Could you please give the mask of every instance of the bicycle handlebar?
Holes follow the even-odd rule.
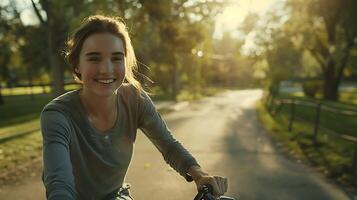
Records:
[[[197,195],[195,196],[194,200],[236,200],[233,198],[225,196],[221,196],[217,198],[213,196],[213,189],[211,185],[203,185],[199,190]]]

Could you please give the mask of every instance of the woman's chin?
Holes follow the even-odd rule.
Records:
[[[110,85],[110,86],[95,88],[92,89],[93,93],[97,96],[105,97],[113,95],[119,86],[120,85]]]

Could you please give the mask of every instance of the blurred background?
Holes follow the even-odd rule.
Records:
[[[1,81],[1,104],[6,104],[3,96],[23,93],[28,89],[33,93],[51,93],[56,96],[64,92],[66,84],[73,83],[72,72],[66,64],[61,54],[64,48],[64,42],[71,31],[80,23],[83,18],[91,14],[103,14],[123,17],[129,29],[140,66],[140,72],[152,79],[155,83],[148,85],[158,94],[165,94],[175,99],[185,90],[195,97],[201,95],[207,87],[233,87],[237,88],[258,87],[269,88],[271,92],[277,92],[281,84],[302,85],[303,81],[310,90],[316,89],[316,95],[325,99],[346,101],[349,97],[339,93],[339,87],[353,84],[356,79],[356,27],[355,1],[344,0],[334,1],[302,0],[228,0],[209,0],[141,1],[137,0],[113,1],[90,1],[82,0],[70,1],[2,0],[0,6]],[[21,91],[19,87],[31,87]]]
[[[38,130],[38,117],[43,106],[51,99],[69,90],[80,87],[74,81],[71,70],[64,60],[62,54],[65,41],[73,29],[78,26],[84,17],[94,14],[101,14],[119,16],[123,18],[129,30],[139,65],[138,79],[153,93],[153,100],[175,102],[196,100],[208,95],[213,95],[221,91],[260,88],[264,93],[261,104],[260,112],[265,116],[269,115],[269,119],[261,122],[265,124],[284,127],[285,132],[303,132],[307,129],[312,130],[302,142],[302,149],[316,146],[317,131],[324,131],[347,136],[337,147],[326,146],[327,155],[333,155],[326,166],[326,159],[320,160],[321,156],[305,151],[325,173],[345,184],[356,188],[357,150],[356,116],[357,108],[357,1],[353,0],[153,0],[63,0],[59,1],[45,0],[0,0],[0,174],[3,183],[11,182],[15,177],[9,170],[21,163],[27,163],[38,158],[41,151],[41,138],[30,134]],[[322,135],[319,146],[335,140]],[[293,136],[289,135],[287,141],[296,141]],[[311,106],[303,106],[304,102],[310,102]],[[306,121],[314,122],[308,126]],[[276,120],[276,124],[268,120]]]

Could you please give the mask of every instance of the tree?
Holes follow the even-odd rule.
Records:
[[[1,45],[0,52],[0,85],[2,81],[6,82],[13,81],[9,78],[10,76],[10,67],[12,60],[14,54],[19,45],[20,45],[17,39],[21,31],[22,26],[21,21],[18,17],[18,13],[15,6],[13,4],[9,3],[10,4],[0,5],[0,47]],[[1,85],[0,87],[0,105],[4,104],[4,102],[1,91]]]
[[[43,50],[47,48],[47,44],[46,40],[43,40],[43,35],[46,35],[46,31],[40,26],[26,26],[23,31],[22,39],[24,41],[20,48],[22,56],[22,67],[27,68],[27,74],[30,86],[31,85],[36,82],[44,85],[45,83],[42,77],[49,71],[49,65],[48,52]]]
[[[215,39],[214,44],[214,49],[212,54],[210,57],[214,62],[205,72],[207,81],[211,81],[211,84],[226,86],[230,86],[247,87],[253,84],[254,80],[253,79],[254,70],[253,66],[254,64],[254,60],[242,55],[241,50],[244,40],[239,38],[233,37],[230,32],[224,32],[222,38]]]
[[[297,75],[300,70],[301,70],[302,52],[295,48],[289,36],[284,34],[284,31],[279,33],[273,33],[272,43],[275,45],[269,46],[265,54],[265,58],[268,64],[270,70],[267,73],[270,78],[270,82],[269,89],[272,94],[279,94],[279,88],[281,81],[290,79]]]
[[[279,15],[275,11],[271,11],[264,16],[264,18],[260,18],[254,14],[248,15],[241,26],[242,30],[246,35],[252,34],[255,36],[254,41],[255,47],[249,51],[249,55],[251,58],[256,60],[255,64],[266,66],[265,73],[265,77],[267,81],[266,85],[271,96],[272,95],[278,94],[281,81],[290,79],[297,75],[301,71],[302,53],[294,43],[293,32],[289,32],[290,24],[284,23],[283,16]]]
[[[157,1],[140,1],[144,8],[145,12],[159,32],[161,53],[161,62],[168,66],[172,66],[169,71],[171,80],[171,93],[172,99],[176,99],[177,94],[181,87],[181,72],[186,71],[182,69],[189,66],[183,66],[184,62],[183,58],[189,56],[195,47],[199,48],[209,36],[209,40],[213,32],[209,27],[213,26],[212,17],[219,13],[225,2],[217,1],[204,2],[184,0],[174,1],[164,1],[166,2],[155,0]]]
[[[189,0],[169,1],[152,1],[130,0],[121,1],[109,0],[104,1],[96,0],[73,0],[54,1],[46,0],[31,0],[32,7],[39,20],[39,24],[22,27],[19,37],[21,44],[19,49],[21,53],[19,61],[22,69],[31,68],[30,76],[40,76],[45,71],[50,70],[53,92],[55,96],[63,93],[65,64],[61,55],[68,32],[78,26],[83,18],[90,14],[103,14],[123,17],[128,27],[139,63],[139,68],[136,77],[144,82],[146,75],[150,73],[164,91],[171,92],[174,99],[182,86],[181,83],[200,86],[204,83],[201,66],[209,61],[208,56],[200,57],[196,54],[192,54],[193,50],[204,52],[204,55],[208,55],[212,47],[211,43],[214,24],[213,16],[220,12],[225,2],[219,0],[206,2]],[[185,81],[184,78],[195,73],[196,81]],[[15,40],[10,42],[11,46],[16,45]],[[150,72],[146,65],[150,66]]]
[[[84,1],[80,0],[71,1],[67,0],[59,1],[41,0],[37,3],[31,0],[32,5],[42,27],[42,28],[46,30],[46,38],[47,44],[49,63],[51,71],[52,83],[52,91],[54,96],[58,96],[64,92],[64,67],[65,65],[61,56],[61,52],[64,48],[64,42],[66,38],[69,31],[69,26],[72,19],[76,17],[80,12],[80,10],[83,5]],[[46,14],[44,17],[41,13],[41,9]]]
[[[7,78],[9,73],[8,66],[10,59],[11,51],[8,36],[5,31],[5,30],[9,29],[9,27],[8,23],[5,19],[4,14],[4,8],[2,7],[0,7],[0,47],[1,45],[0,52],[0,76],[1,80],[5,80],[5,82]],[[0,85],[0,105],[2,105],[5,103],[3,99],[3,97],[1,91],[2,86]],[[1,81],[0,82],[1,85]]]
[[[324,80],[323,94],[325,99],[334,100],[338,100],[338,87],[342,78],[351,54],[351,51],[356,48],[357,28],[357,15],[355,11],[357,8],[357,1],[351,0],[341,0],[337,1],[333,0],[289,0],[287,6],[292,9],[291,19],[286,23],[294,24],[296,29],[296,35],[301,38],[301,47],[309,51],[319,64],[323,74]]]

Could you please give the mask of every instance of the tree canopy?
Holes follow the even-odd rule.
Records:
[[[151,1],[137,0],[116,1],[112,0],[63,0],[59,1],[41,0],[26,0],[28,7],[20,6],[18,0],[9,0],[0,4],[0,84],[9,86],[19,84],[51,84],[54,96],[64,93],[64,83],[72,81],[71,72],[61,54],[66,39],[72,30],[79,25],[82,19],[88,15],[97,14],[113,15],[122,17],[129,28],[139,65],[139,71],[135,74],[143,84],[176,98],[182,88],[198,95],[203,87],[211,85],[247,87],[262,83],[273,91],[282,81],[302,77],[321,77],[324,83],[324,98],[336,100],[338,96],[338,87],[343,77],[356,77],[357,51],[357,15],[355,11],[357,7],[357,0],[287,0],[277,5],[263,16],[252,12],[246,17],[238,28],[239,36],[226,31],[221,38],[214,38],[216,18],[231,1],[221,0],[183,0],[167,1],[155,0]],[[26,12],[31,12],[38,23],[25,24],[23,19]],[[254,48],[247,48],[250,44]],[[150,77],[151,81],[144,77]]]

